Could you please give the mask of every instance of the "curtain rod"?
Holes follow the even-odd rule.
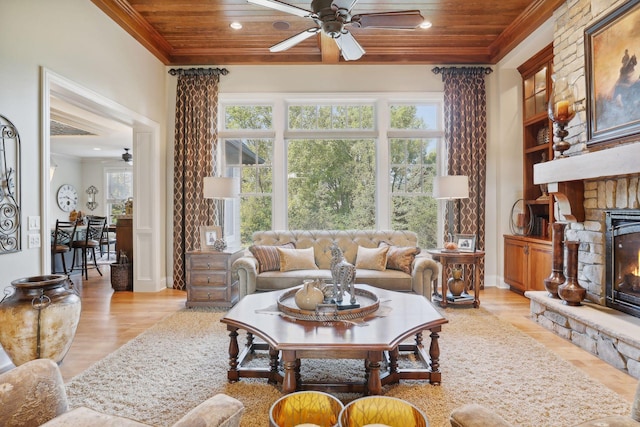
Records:
[[[494,71],[489,67],[434,67],[432,70],[433,73],[438,74],[442,73],[443,75],[447,72],[455,74],[475,74],[481,72],[487,75]]]
[[[173,68],[169,70],[169,74],[173,76],[180,75],[212,75],[217,76],[221,74],[226,75],[230,72],[225,68],[192,68],[188,69],[180,68]]]

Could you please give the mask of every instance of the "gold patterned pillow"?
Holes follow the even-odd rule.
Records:
[[[389,248],[387,247],[369,248],[358,246],[355,267],[361,269],[383,271],[386,269],[387,261],[387,255]]]
[[[282,245],[266,246],[268,245],[254,245],[248,248],[249,250],[258,261],[258,272],[261,273],[267,271],[280,271],[280,257],[277,249],[278,247],[294,249],[296,245],[292,242],[289,242]]]
[[[315,263],[314,248],[310,247],[305,249],[291,249],[280,247],[277,248],[280,258],[280,271],[283,272],[295,270],[300,270],[319,269]]]
[[[414,259],[420,253],[421,249],[417,247],[405,247],[395,246],[381,240],[378,247],[388,247],[389,250],[387,256],[387,263],[386,267],[390,269],[402,271],[408,274],[411,274],[411,270]]]

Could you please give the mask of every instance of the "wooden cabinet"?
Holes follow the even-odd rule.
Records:
[[[239,295],[238,281],[231,271],[231,267],[234,261],[243,255],[244,249],[234,249],[221,252],[207,251],[194,251],[186,253],[186,273],[187,307],[204,306],[216,306],[231,307],[238,301]]]
[[[504,235],[504,281],[512,287],[523,292],[529,290],[545,290],[544,284],[544,280],[550,275],[552,266],[552,245],[551,241],[540,239],[535,239],[524,236],[520,236]]]
[[[544,280],[550,275],[552,266],[552,247],[550,225],[557,220],[554,207],[556,200],[567,201],[574,209],[573,213],[577,221],[584,221],[583,196],[583,181],[562,182],[555,186],[556,194],[547,194],[548,187],[534,184],[534,165],[546,161],[563,161],[554,159],[553,140],[553,124],[548,117],[547,106],[552,89],[553,59],[553,44],[546,47],[518,68],[523,80],[522,90],[523,132],[523,198],[525,209],[523,222],[531,221],[532,228],[521,235],[504,235],[504,281],[518,291],[537,290],[544,290]]]
[[[120,252],[124,250],[130,263],[133,263],[133,238],[132,215],[123,215],[117,217],[116,230],[116,259],[120,261]]]
[[[551,238],[547,225],[554,221],[553,197],[546,195],[546,188],[533,183],[533,168],[535,164],[553,160],[553,123],[548,119],[547,104],[552,88],[553,45],[549,45],[518,68],[523,80],[523,194],[523,198],[531,213],[532,231],[530,235],[547,240]]]

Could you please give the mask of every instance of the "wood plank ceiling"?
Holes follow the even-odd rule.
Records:
[[[270,53],[269,47],[315,25],[311,19],[300,17],[249,3],[245,0],[91,0],[102,10],[166,65],[298,64],[345,63],[333,41],[314,36],[284,52]],[[350,31],[366,52],[360,59],[349,63],[374,64],[394,63],[411,64],[494,64],[550,17],[565,0],[438,0],[404,1],[359,0],[353,9],[354,14],[417,9],[432,25],[430,29],[398,30],[349,27]],[[310,10],[310,0],[282,0],[286,3]],[[233,21],[242,23],[243,29],[235,30],[229,27]]]

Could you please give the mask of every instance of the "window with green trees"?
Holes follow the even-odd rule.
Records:
[[[110,224],[116,224],[116,216],[125,214],[125,204],[127,200],[133,196],[133,173],[131,167],[127,168],[105,168],[105,192],[106,196],[105,200],[106,206],[106,210]]]
[[[406,229],[418,233],[420,247],[435,247],[438,240],[438,205],[432,197],[432,182],[442,158],[442,96],[430,94],[423,99],[395,102],[383,97],[362,96],[365,102],[359,101],[352,93],[348,101],[339,102],[340,95],[329,97],[330,101],[300,99],[291,101],[291,96],[275,96],[269,102],[223,102],[223,122],[220,131],[225,162],[225,175],[240,176],[242,184],[236,225],[243,244],[250,245],[253,232],[271,229]]]

